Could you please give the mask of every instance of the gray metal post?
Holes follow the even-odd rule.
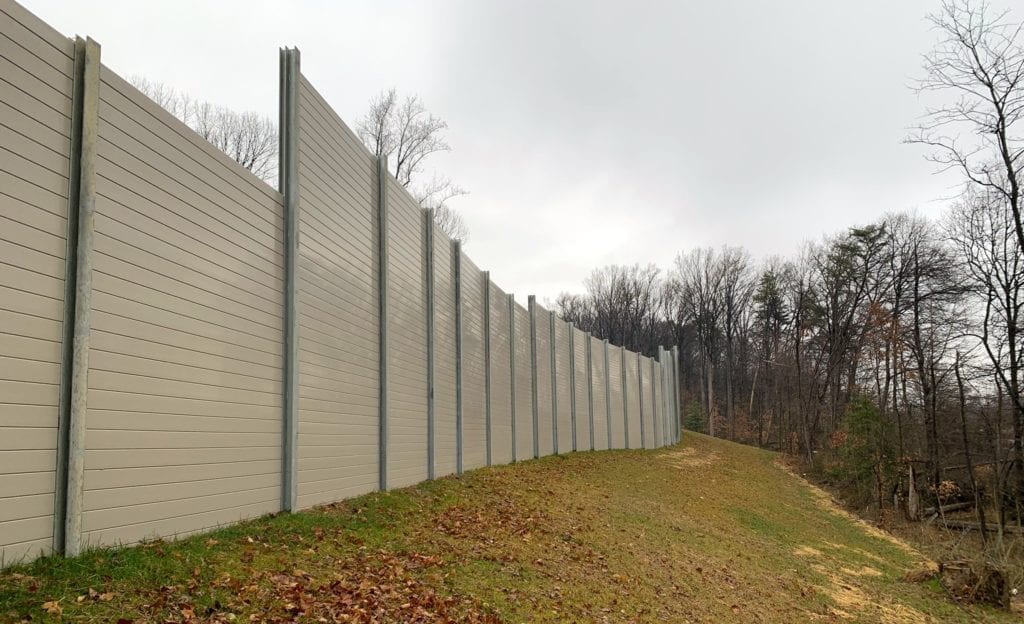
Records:
[[[461,242],[452,240],[451,247],[451,252],[453,256],[454,276],[455,335],[456,389],[456,427],[457,449],[457,474],[464,474],[464,426],[463,383],[463,315],[461,273]]]
[[[377,177],[378,193],[377,216],[378,296],[379,330],[379,489],[386,492],[388,485],[388,466],[389,416],[388,396],[389,306],[389,264],[387,186],[388,173],[387,156],[381,156],[377,162]]]
[[[620,347],[621,363],[621,374],[620,378],[624,417],[624,448],[630,448],[629,429],[628,381],[627,354],[625,347]]]
[[[604,386],[606,398],[606,428],[608,445],[608,449],[613,449],[613,441],[611,421],[612,421],[612,413],[610,397],[610,385],[611,381],[610,374],[609,343],[607,339],[603,339],[603,349],[605,377],[606,377]]]
[[[424,249],[426,276],[425,284],[426,298],[426,362],[427,384],[427,471],[428,479],[433,480],[436,476],[436,419],[435,386],[436,382],[435,359],[436,326],[435,277],[436,270],[434,252],[434,209],[424,209],[425,242]]]
[[[518,461],[517,435],[516,392],[516,345],[515,322],[515,307],[514,294],[507,294],[507,301],[509,317],[510,371],[511,419],[511,432],[512,462]]]
[[[640,353],[637,353],[638,373],[638,387],[639,409],[641,444],[641,448],[646,448],[646,434],[644,412],[644,404],[643,381],[644,376],[643,357]]]
[[[528,295],[528,308],[530,323],[531,365],[532,391],[533,446],[533,458],[539,458],[539,416],[538,393],[538,364],[537,341],[536,312],[536,303],[534,295]]]
[[[556,318],[554,311],[549,311],[549,336],[550,354],[552,410],[552,435],[553,453],[558,455],[559,441],[558,418],[557,395],[557,351],[555,322]]]
[[[491,373],[491,341],[490,312],[491,308],[490,291],[490,276],[489,271],[482,271],[483,300],[483,330],[485,365],[485,411],[486,465],[491,467],[493,449],[492,412]]]
[[[570,360],[569,372],[570,378],[570,407],[571,419],[572,451],[577,451],[577,410],[576,373],[575,328],[573,323],[568,323],[568,327]]]
[[[590,332],[585,332],[586,344],[588,399],[589,439],[591,452],[595,449],[595,433],[594,429],[595,421],[594,415],[593,386],[593,370],[592,337]]]
[[[298,423],[297,409],[298,373],[298,291],[297,276],[300,198],[299,194],[298,153],[299,149],[298,96],[300,57],[298,49],[285,49],[280,51],[281,63],[279,185],[283,196],[285,249],[284,310],[284,411],[283,433],[282,509],[290,511],[297,508],[297,455]]]
[[[61,392],[67,394],[59,419],[65,421],[60,437],[67,437],[57,455],[58,489],[55,499],[55,523],[63,521],[63,526],[55,526],[55,548],[70,556],[77,556],[82,550],[81,537],[89,359],[91,323],[92,266],[96,188],[95,166],[98,137],[98,107],[100,83],[100,45],[92,40],[78,37],[75,42],[73,121],[73,146],[77,148],[77,170],[71,173],[73,182],[77,184],[77,194],[69,196],[68,235],[68,271],[73,270],[73,299],[65,302],[65,320],[73,318],[71,330],[65,329],[64,339],[71,342],[64,345]]]

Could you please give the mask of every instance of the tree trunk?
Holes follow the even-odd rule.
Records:
[[[960,354],[957,352],[955,364],[955,373],[959,396],[961,429],[962,439],[964,449],[966,466],[973,493],[975,507],[977,512],[983,545],[988,543],[987,532],[984,510],[976,478],[970,450],[966,417],[966,399],[964,385],[960,368]]]

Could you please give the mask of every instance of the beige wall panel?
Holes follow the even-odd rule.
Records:
[[[622,381],[624,373],[622,366],[622,348],[609,345],[609,369],[611,418],[610,425],[612,436],[612,448],[617,449],[625,448],[625,422],[624,397],[622,391]]]
[[[456,347],[454,257],[451,240],[437,226],[433,224],[434,293],[434,413],[435,475],[439,477],[455,473],[457,469],[457,420]]]
[[[558,432],[558,452],[563,453],[573,451],[572,402],[571,367],[572,363],[569,338],[570,326],[561,319],[556,317],[555,324],[556,343],[554,347],[556,354],[556,376]]]
[[[178,537],[276,511],[279,507],[280,487],[279,481],[276,486],[242,491],[231,491],[221,494],[112,508],[83,512],[83,545],[90,546],[109,544],[117,542],[132,543],[158,535],[169,538]],[[179,495],[186,495],[186,484],[182,484]]]
[[[180,535],[280,509],[280,470],[267,468],[281,459],[283,238],[281,196],[221,153],[104,67],[101,73],[93,311],[94,344],[90,359],[84,490],[83,538],[88,544],[129,543],[145,537]]]
[[[421,208],[390,175],[388,179],[389,275],[389,343],[388,484],[390,488],[405,487],[427,478],[427,441],[426,308],[424,248],[425,240]]]
[[[552,347],[550,337],[550,313],[540,305],[536,303],[535,308],[536,330],[536,367],[538,416],[537,416],[539,456],[544,456],[552,454],[554,450],[553,441],[553,425],[551,363]]]
[[[575,386],[574,391],[576,399],[577,418],[576,437],[576,447],[578,451],[591,450],[590,439],[590,426],[589,395],[587,357],[587,335],[577,328],[573,328],[574,336],[575,360]]]
[[[603,341],[591,336],[592,346],[592,362],[594,421],[594,442],[595,450],[603,450],[608,449],[608,424],[606,392],[606,379]]]
[[[299,382],[298,505],[302,507],[331,502],[375,490],[379,484],[379,399],[378,388],[379,341],[376,242],[376,161],[304,77],[299,85],[299,193],[300,197],[299,236]]]
[[[463,334],[463,448],[464,469],[468,470],[486,465],[486,411],[485,364],[483,288],[483,275],[473,262],[463,253],[461,270],[463,314],[462,322]]]
[[[490,357],[491,391],[490,397],[492,448],[492,465],[504,464],[512,462],[512,406],[511,385],[512,375],[510,359],[510,325],[511,321],[508,310],[507,295],[493,282],[490,286]]]
[[[644,443],[644,447],[649,449],[656,448],[657,444],[657,433],[655,430],[655,408],[654,399],[652,395],[652,364],[653,360],[644,356],[641,360],[640,373],[642,381],[643,403]]]
[[[668,441],[665,417],[665,407],[663,404],[664,398],[662,384],[663,367],[657,361],[653,381],[655,401],[655,428],[657,435],[657,443],[658,447],[666,445]]]
[[[515,461],[533,458],[532,375],[530,320],[528,310],[517,303],[514,305],[515,339],[515,438]]]
[[[638,362],[636,353],[625,349],[626,363],[626,398],[628,409],[628,434],[629,448],[642,448],[641,439],[640,383]]]
[[[12,1],[0,0],[0,566],[49,552],[52,546],[58,403],[61,352],[67,216],[73,52],[71,42]]]

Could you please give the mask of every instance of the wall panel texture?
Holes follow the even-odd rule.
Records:
[[[435,475],[439,477],[455,473],[457,469],[457,418],[455,276],[454,250],[451,242],[435,223],[433,232],[434,251],[434,413]]]
[[[529,312],[519,304],[514,304],[515,338],[515,448],[514,460],[519,461],[533,457],[532,374]]]
[[[306,507],[372,491],[378,487],[378,410],[378,266],[376,254],[376,162],[370,153],[304,77],[299,85],[299,194],[298,301],[299,319],[298,362],[298,506]]]
[[[656,438],[654,430],[654,406],[652,392],[651,380],[652,360],[646,357],[641,357],[640,362],[641,391],[643,410],[643,414],[644,448],[651,449],[656,447]]]
[[[575,366],[575,386],[574,391],[576,399],[576,447],[577,451],[591,450],[590,437],[590,415],[587,352],[587,344],[589,339],[583,331],[573,327],[575,356],[574,362]]]
[[[69,181],[74,50],[71,42],[14,3],[0,3],[0,563],[50,552],[53,545],[59,388],[61,372]]]
[[[281,196],[235,163],[105,67],[101,72],[92,315],[82,531],[83,544],[131,543],[147,537],[180,535],[279,510],[281,485],[283,226]]]
[[[92,64],[100,48],[89,43],[86,64],[75,65],[83,46],[65,38],[11,0],[0,0],[0,566],[57,550],[176,537],[288,508],[329,503],[379,489],[408,486],[429,478],[428,450],[433,442],[435,476],[472,468],[496,464],[532,458],[536,454],[607,448],[610,430],[616,448],[625,444],[622,387],[627,383],[631,447],[639,447],[640,383],[636,355],[612,347],[607,371],[604,345],[535,305],[531,312],[511,300],[433,224],[407,190],[390,174],[378,179],[379,162],[297,69],[298,51],[282,51],[283,196],[107,68]],[[675,438],[674,364],[643,359],[644,420],[651,448]],[[78,210],[96,199],[92,251],[78,248]],[[73,377],[86,396],[84,409],[65,400]],[[91,292],[73,265],[79,255],[91,263]],[[89,349],[73,359],[70,340],[89,337]],[[94,153],[79,139],[95,126],[98,134]],[[428,399],[433,391],[434,439],[428,439]],[[64,461],[64,448],[81,449],[82,463]],[[95,188],[75,183],[95,168]],[[74,323],[74,295],[81,290],[80,315]],[[96,95],[99,109],[78,105]]]
[[[639,366],[636,354],[627,350],[625,354],[626,366],[626,398],[628,410],[628,448],[641,448],[641,412]]]
[[[616,449],[625,448],[625,408],[622,381],[624,373],[622,365],[622,351],[620,347],[609,346],[609,362],[608,366],[610,383],[610,412],[611,448]]]
[[[657,432],[658,446],[664,446],[671,443],[672,437],[669,428],[665,410],[665,389],[662,385],[662,375],[664,375],[665,366],[661,363],[657,363],[654,367],[654,376],[651,380],[651,383],[654,387],[654,427]]]
[[[391,176],[387,177],[389,289],[388,417],[388,488],[398,488],[424,480],[427,476],[427,446],[426,303],[425,233],[421,210],[398,182]],[[454,439],[454,413],[444,417],[438,409],[435,423],[439,450],[446,439]],[[442,342],[440,335],[443,321],[437,319],[438,351]],[[439,473],[445,464],[438,454]],[[443,366],[437,366],[439,376]]]
[[[608,440],[608,410],[606,372],[604,353],[604,342],[591,336],[592,350],[591,348],[592,370],[593,396],[594,426],[594,450],[605,450],[609,449]]]
[[[557,417],[558,423],[557,452],[562,453],[571,452],[573,448],[573,433],[572,396],[573,388],[571,384],[572,377],[571,373],[572,363],[569,337],[571,329],[568,323],[556,317],[555,322],[555,330],[556,342],[554,346],[556,357],[556,381]]]
[[[545,456],[553,453],[553,425],[551,361],[552,355],[550,333],[551,326],[549,312],[537,303],[535,309],[536,335],[537,423],[538,430],[537,435],[539,456]]]
[[[511,388],[512,374],[510,356],[510,319],[507,302],[507,296],[496,284],[490,283],[490,306],[490,368],[491,390],[490,394],[492,453],[492,464],[504,464],[512,461],[512,402]]]
[[[485,366],[483,274],[466,255],[462,254],[461,268],[462,320],[463,434],[463,466],[466,470],[486,465],[486,443]]]

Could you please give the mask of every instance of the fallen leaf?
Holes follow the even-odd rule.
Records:
[[[60,615],[63,613],[63,609],[61,605],[59,600],[55,601],[50,601],[43,603],[42,608],[48,613],[55,615]]]

